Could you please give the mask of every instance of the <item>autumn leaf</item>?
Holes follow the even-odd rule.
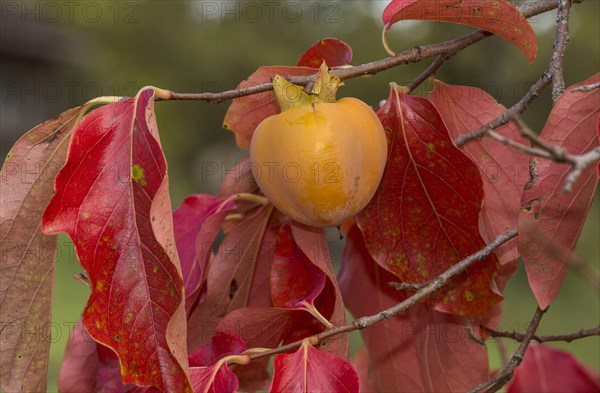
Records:
[[[528,180],[528,156],[521,154],[515,154],[514,148],[501,143],[487,136],[467,142],[461,149],[478,165],[484,181],[484,201],[481,215],[485,230],[482,234],[485,240],[489,241],[495,237],[517,226],[521,195],[524,187]],[[487,93],[477,87],[447,85],[437,79],[434,83],[435,88],[429,95],[432,102],[439,112],[453,139],[468,132],[479,128],[502,114],[506,109]],[[503,245],[495,251],[501,264],[513,263],[517,258],[517,240],[513,239]],[[522,144],[528,145],[528,141],[522,136],[515,124],[511,122],[495,130],[500,134]]]
[[[228,313],[219,323],[216,332],[239,335],[250,348],[276,348],[289,334],[294,327],[294,315],[301,313],[308,316],[307,312],[290,309],[270,307],[244,307]],[[272,378],[267,370],[269,358],[254,360],[247,365],[236,367],[235,372],[240,383],[240,388],[244,391],[259,391],[267,389]]]
[[[0,287],[0,318],[2,331],[0,368],[1,384],[6,391],[46,391],[46,380],[50,339],[42,330],[51,323],[51,308],[55,260],[57,250],[56,237],[43,235],[40,230],[42,214],[53,193],[54,178],[65,162],[68,148],[74,127],[89,106],[85,105],[67,111],[35,127],[19,139],[8,154],[0,172],[0,236],[2,248]]]
[[[140,387],[130,384],[124,385],[121,377],[119,360],[112,350],[94,341],[80,320],[70,334],[58,377],[58,387],[60,392],[91,392],[114,393],[145,393],[156,392],[156,388],[148,387]]]
[[[226,173],[221,185],[219,193],[219,196],[228,196],[240,193],[256,193],[259,189],[253,176],[252,169],[253,165],[248,157],[235,164],[233,168]]]
[[[270,275],[271,292],[272,302],[275,307],[298,308],[302,308],[306,307],[307,303],[311,305],[324,288],[326,281],[326,277],[323,271],[316,267],[310,260],[297,246],[292,236],[291,229],[289,222],[282,226],[277,236],[277,242],[275,250],[275,255]]]
[[[367,349],[363,345],[354,356],[352,362],[352,366],[356,371],[359,377],[360,383],[360,393],[377,393],[377,391],[372,385],[370,381],[370,368],[369,370],[370,358]]]
[[[357,217],[357,222],[364,235],[367,248],[379,265],[396,275],[404,283],[422,283],[433,279],[459,261],[483,248],[485,244],[479,232],[479,216],[483,200],[483,183],[477,167],[467,156],[454,146],[442,119],[433,105],[426,98],[409,96],[401,92],[399,86],[393,86],[388,100],[377,113],[388,133],[388,161],[380,187],[368,206]],[[468,268],[447,286],[426,299],[425,304],[440,311],[463,316],[483,317],[501,298],[490,286],[498,268],[497,258],[492,255]]]
[[[331,260],[326,236],[323,228],[315,228],[292,222],[292,235],[298,249],[320,270],[324,273],[327,278],[326,284],[320,295],[314,300],[314,306],[322,315],[326,317],[333,326],[342,326],[346,322],[344,302],[337,281]],[[326,351],[345,359],[348,358],[349,352],[347,335],[338,335],[328,339],[327,344]],[[306,336],[301,335],[290,339],[294,340]],[[317,319],[311,321],[317,324]],[[305,319],[304,314],[300,318]]]
[[[74,242],[81,265],[88,272],[92,291],[83,315],[83,323],[94,339],[115,351],[120,360],[123,382],[156,387],[164,391],[183,392],[191,390],[186,374],[187,362],[185,327],[184,291],[174,239],[165,160],[160,144],[153,107],[154,90],[144,89],[135,96],[101,108],[88,115],[74,131],[66,165],[60,170],[55,183],[56,192],[44,213],[41,230],[48,234],[66,232]]]
[[[238,335],[223,333],[218,333],[211,337],[210,341],[203,345],[191,354],[188,356],[190,367],[203,367],[215,364],[221,359],[226,356],[239,354],[243,352],[247,349],[245,342]]]
[[[203,194],[199,194],[187,197],[173,213],[174,233],[184,281],[186,301],[186,311],[191,311],[201,286],[205,279],[205,272],[210,253],[225,217],[236,207],[231,198],[221,198]]]
[[[88,392],[93,391],[96,387],[97,374],[100,367],[100,362],[97,350],[97,343],[90,337],[80,320],[70,334],[58,377],[58,386],[60,391],[69,392]]]
[[[217,364],[207,367],[194,367],[190,368],[190,379],[194,393],[232,393],[236,392],[239,386],[239,383],[236,376],[229,368],[226,362],[218,362]]]
[[[352,58],[352,50],[348,44],[336,38],[326,38],[321,40],[320,40],[305,51],[305,53],[301,56],[296,65],[304,67],[309,67],[317,69],[325,62],[330,67],[337,67],[349,64]]]
[[[574,357],[567,352],[554,349],[544,344],[533,344],[529,346],[519,367],[515,369],[514,376],[507,386],[507,393],[544,392],[560,392],[583,393],[600,391],[600,377],[597,372],[582,364]]]
[[[473,328],[462,319],[432,310],[428,311],[421,305],[416,305],[406,312],[394,316],[381,323],[377,323],[361,331],[369,357],[370,383],[377,391],[392,392],[464,392],[484,381],[488,374],[487,350],[484,346],[476,342],[468,335],[467,330]],[[357,317],[376,314],[406,299],[407,295],[406,291],[399,291],[389,285],[390,282],[397,282],[397,278],[379,266],[372,258],[366,248],[360,231],[355,225],[348,234],[344,251],[342,268],[339,273],[340,286],[348,309]]]
[[[537,55],[538,44],[535,33],[528,22],[515,5],[505,0],[392,0],[383,11],[384,32],[389,29],[395,23],[402,20],[423,20],[440,21],[467,25],[483,29],[499,36],[509,41],[520,49],[527,57],[530,63],[533,63]]]
[[[558,294],[567,271],[568,264],[591,205],[598,180],[598,176],[593,166],[588,167],[582,174],[575,185],[575,190],[569,193],[563,193],[562,189],[566,178],[571,169],[569,165],[538,158],[532,158],[532,165],[535,169],[535,179],[522,195],[522,207],[519,218],[519,252],[523,259],[530,286],[540,307],[545,310]],[[546,142],[563,148],[571,154],[582,154],[597,147],[599,142],[595,131],[600,110],[600,89],[595,89],[588,92],[572,92],[573,88],[600,82],[600,74],[596,74],[587,80],[565,90],[554,106],[539,137]]]
[[[274,376],[269,392],[301,392],[305,393],[314,392],[359,392],[359,379],[357,374],[350,363],[343,359],[326,352],[315,349],[306,339],[299,349],[291,354],[278,354],[274,360]]]
[[[272,205],[266,205],[258,208],[247,217],[232,228],[219,247],[217,253],[211,256],[207,270],[207,282],[206,293],[202,301],[189,317],[188,322],[188,348],[191,352],[211,337],[222,318],[231,311],[247,306],[253,286],[255,273],[261,263],[270,263],[269,260],[259,260],[259,254],[264,235],[273,210]]]

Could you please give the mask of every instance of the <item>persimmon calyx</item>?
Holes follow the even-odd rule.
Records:
[[[310,93],[307,93],[302,86],[294,85],[278,74],[273,78],[272,82],[275,96],[282,111],[301,105],[312,104],[320,102],[332,103],[336,101],[336,96],[337,90],[344,84],[339,78],[329,73],[327,65],[324,61],[320,68],[316,79]]]

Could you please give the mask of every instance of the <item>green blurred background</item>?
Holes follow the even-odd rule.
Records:
[[[380,41],[382,25],[380,14],[388,1],[308,1],[141,1],[19,2],[3,1],[1,19],[1,157],[5,156],[16,139],[27,130],[62,111],[100,95],[133,95],[141,87],[151,85],[180,92],[220,91],[231,89],[261,65],[293,65],[305,49],[321,38],[336,37],[348,43],[354,50],[353,66],[386,57]],[[202,192],[215,193],[225,172],[247,153],[236,148],[233,134],[220,128],[229,102],[216,105],[200,102],[162,102],[155,105],[161,138],[169,165],[172,199],[175,207],[188,194]],[[547,65],[553,42],[555,11],[529,20],[538,35],[540,49],[537,61],[531,66],[519,50],[497,37],[492,37],[465,50],[441,69],[437,77],[448,83],[473,85],[484,89],[505,106],[513,105],[539,77]],[[53,337],[49,375],[49,391],[56,392],[56,380],[70,325],[77,321],[88,296],[88,288],[71,277],[81,271],[67,237],[60,237],[53,316]],[[565,78],[568,85],[584,80],[598,71],[600,63],[600,1],[590,0],[572,7],[571,38],[565,60]],[[600,303],[598,294],[576,274],[569,272],[558,299],[551,307],[540,327],[540,334],[559,334],[597,326],[600,322]],[[427,66],[428,62],[398,67],[372,77],[349,80],[339,96],[355,96],[374,106],[387,97],[390,80],[405,85]],[[472,29],[463,26],[417,21],[397,23],[388,35],[390,45],[398,51],[413,46],[451,39]],[[507,288],[505,313],[502,328],[524,332],[535,307],[522,267]],[[595,271],[600,270],[600,203],[596,198],[576,251],[587,260]],[[557,343],[552,346],[567,349],[598,371],[600,367],[600,338],[596,337],[570,343]],[[523,116],[532,129],[541,130],[550,108],[550,95],[547,89]],[[499,365],[494,345],[490,345],[492,367]],[[212,175],[206,168],[215,164],[222,170]],[[430,86],[424,85],[416,93],[424,95]],[[517,346],[511,342],[505,342],[510,351]]]

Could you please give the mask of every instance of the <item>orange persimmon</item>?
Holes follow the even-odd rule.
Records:
[[[366,206],[375,193],[381,180],[387,157],[387,143],[385,131],[374,111],[366,104],[356,98],[343,98],[338,101],[310,96],[302,97],[293,101],[281,96],[281,83],[288,95],[292,90],[299,94],[293,96],[300,97],[302,93],[282,78],[276,77],[274,81],[276,95],[283,109],[282,113],[266,118],[256,128],[250,144],[250,154],[253,174],[261,190],[275,207],[294,220],[307,225],[321,227],[338,225],[355,215]]]

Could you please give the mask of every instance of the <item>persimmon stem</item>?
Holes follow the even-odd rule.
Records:
[[[256,203],[261,205],[265,205],[269,203],[269,200],[265,197],[259,195],[248,193],[239,193],[232,196],[231,200],[236,201],[244,201]]]
[[[320,313],[314,305],[303,300],[299,304],[305,307],[303,308],[312,315],[328,329],[332,329],[334,326],[331,322]]]
[[[246,214],[242,213],[231,213],[225,217],[225,221],[236,221],[243,220],[246,216]]]
[[[268,348],[254,347],[255,348],[250,348],[243,352],[242,355],[251,355],[259,353],[261,353],[272,350],[272,348]]]
[[[387,32],[389,28],[387,24],[382,31],[382,35],[381,38],[383,46],[386,51],[390,56],[394,57],[397,55],[390,47],[387,40],[386,33]]]
[[[227,356],[220,360],[228,362],[226,363],[228,364],[233,364],[244,365],[248,364],[251,360],[249,356],[245,354],[241,354],[239,355],[231,355]]]

